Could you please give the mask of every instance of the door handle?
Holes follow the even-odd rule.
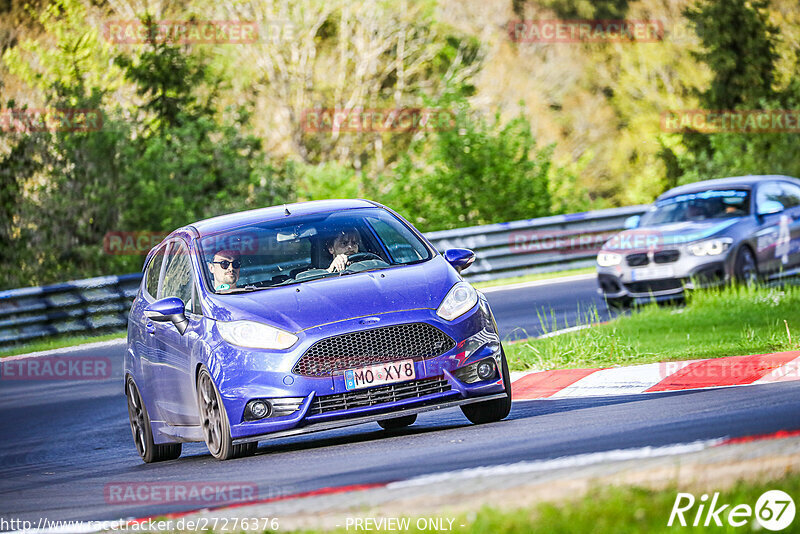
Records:
[[[153,322],[149,321],[147,321],[145,325],[145,327],[147,331],[150,335],[155,335],[155,326]]]

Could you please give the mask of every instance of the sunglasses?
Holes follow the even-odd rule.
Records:
[[[225,260],[221,260],[223,261],[211,262],[211,263],[220,265],[222,269],[228,269],[229,266],[232,265],[234,269],[239,269],[241,266],[241,262],[238,260],[231,261]]]

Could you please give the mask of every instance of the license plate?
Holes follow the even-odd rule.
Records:
[[[672,267],[668,266],[662,267],[649,267],[634,269],[632,271],[632,279],[635,281],[670,278],[674,277],[674,272]]]
[[[404,360],[402,361],[392,362],[365,367],[358,369],[346,370],[344,374],[346,390],[352,390],[367,387],[411,380],[415,378],[415,370],[413,360]]]

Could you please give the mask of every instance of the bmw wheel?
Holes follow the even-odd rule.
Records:
[[[462,411],[467,418],[474,424],[480,424],[499,421],[506,417],[510,413],[512,399],[511,394],[511,385],[510,376],[504,352],[501,348],[502,372],[503,382],[506,389],[506,397],[499,399],[465,405],[461,406]]]
[[[202,430],[209,451],[216,459],[225,460],[246,456],[253,454],[257,448],[257,442],[252,442],[234,445],[231,437],[229,420],[220,395],[207,369],[203,366],[198,374],[197,385],[197,391]]]
[[[149,416],[138,389],[132,377],[129,376],[126,381],[126,390],[127,404],[132,435],[138,452],[143,461],[147,463],[176,459],[180,456],[182,449],[182,443],[155,444],[153,437]]]
[[[751,249],[747,246],[742,246],[737,253],[734,265],[734,274],[736,281],[747,285],[751,285],[757,281],[758,271],[756,259]]]

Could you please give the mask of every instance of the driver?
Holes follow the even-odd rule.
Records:
[[[220,250],[213,255],[213,260],[208,263],[209,269],[213,277],[213,286],[215,291],[224,291],[236,288],[239,277],[241,264],[239,252],[231,250]]]
[[[335,236],[328,244],[328,250],[333,257],[331,264],[327,269],[328,272],[336,272],[345,270],[348,265],[348,256],[352,255],[357,253],[359,248],[359,232],[354,228],[350,227],[344,229]]]

